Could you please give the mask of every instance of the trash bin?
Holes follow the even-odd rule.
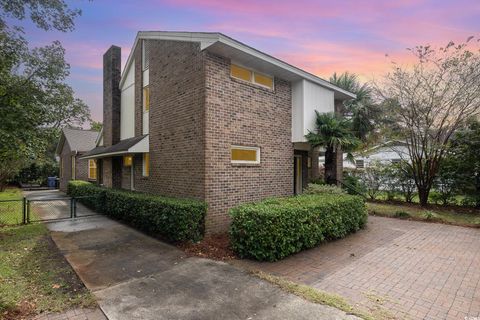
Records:
[[[47,177],[47,184],[48,188],[55,188],[56,186],[56,177]]]

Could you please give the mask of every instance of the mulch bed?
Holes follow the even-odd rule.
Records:
[[[229,260],[236,259],[236,255],[235,254],[230,247],[230,240],[228,234],[221,234],[209,235],[205,236],[204,239],[196,243],[189,242],[185,242],[178,245],[188,256],[194,256],[216,260],[225,261]]]

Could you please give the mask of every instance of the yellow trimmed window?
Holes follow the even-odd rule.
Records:
[[[96,180],[97,178],[97,169],[96,160],[92,159],[89,159],[88,162],[88,170],[89,168],[88,174],[88,178],[92,180]]]
[[[123,159],[123,164],[125,167],[129,167],[132,166],[133,161],[133,157],[130,155],[126,156],[124,156]]]
[[[252,80],[252,72],[249,70],[240,66],[233,64],[231,64],[231,76],[245,81],[251,82]]]
[[[268,88],[273,89],[274,83],[273,77],[259,73],[257,72],[235,64],[231,64],[231,76],[238,79],[259,85]]]
[[[149,153],[144,153],[143,156],[143,175],[144,177],[148,177],[149,176],[150,166],[150,160]]]
[[[273,89],[273,78],[268,76],[257,73],[254,73],[254,82],[257,84]]]
[[[145,86],[143,89],[143,110],[146,112],[148,112],[150,107],[150,93],[149,86]]]
[[[237,163],[256,164],[260,163],[260,149],[257,147],[231,146],[231,162],[233,163]]]

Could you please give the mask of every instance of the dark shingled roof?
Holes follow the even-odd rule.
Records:
[[[95,131],[86,130],[69,128],[62,128],[62,132],[72,151],[75,150],[79,152],[83,152],[88,151],[94,148],[99,132]]]
[[[142,139],[146,137],[146,135],[142,135],[123,140],[116,144],[108,147],[102,146],[100,146],[96,147],[83,155],[81,157],[85,157],[97,155],[114,153],[121,152],[125,152],[142,140]]]

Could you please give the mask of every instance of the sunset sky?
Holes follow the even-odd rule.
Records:
[[[98,0],[68,1],[71,5],[82,9],[83,13],[76,21],[76,30],[70,33],[46,32],[35,28],[29,23],[23,23],[31,45],[38,46],[47,44],[54,40],[61,40],[67,52],[66,57],[71,66],[69,81],[78,96],[90,106],[94,120],[102,121],[102,54],[112,44],[122,46],[123,63],[125,62],[138,30],[184,31],[218,31],[294,65],[327,79],[334,72],[350,71],[358,74],[365,80],[381,77],[391,66],[391,59],[401,63],[408,63],[409,57],[406,48],[421,44],[444,45],[450,41],[464,41],[469,35],[480,36],[480,0],[399,0],[395,1],[385,0],[356,1],[352,0],[323,1],[305,0],[288,1],[276,0],[255,1],[251,0],[236,1],[226,0],[148,0],[142,1]]]

